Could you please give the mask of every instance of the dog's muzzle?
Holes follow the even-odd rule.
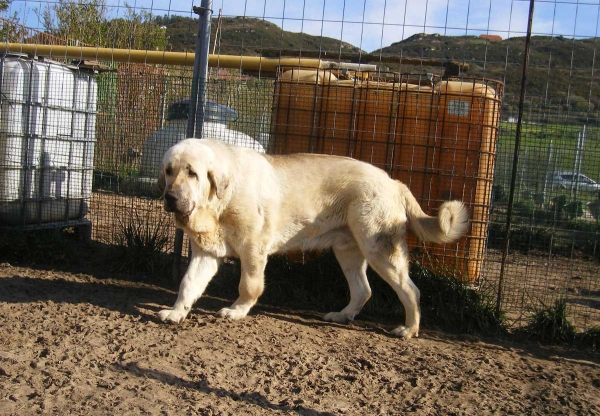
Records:
[[[189,215],[193,209],[193,205],[188,202],[190,201],[186,198],[181,198],[175,193],[171,192],[167,192],[164,196],[164,207],[165,211],[169,212],[173,212],[185,215]]]

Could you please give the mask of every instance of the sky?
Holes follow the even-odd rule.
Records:
[[[368,52],[384,47],[418,33],[437,33],[445,35],[468,35],[493,34],[505,38],[526,35],[529,7],[529,0],[213,0],[214,17],[221,8],[223,15],[256,17],[270,21],[288,31],[320,35],[343,40]],[[532,30],[534,35],[547,35],[582,38],[599,36],[600,0],[536,0]],[[144,8],[156,15],[173,15],[196,16],[191,13],[192,5],[200,5],[200,0],[125,0],[135,8]],[[34,9],[39,9],[55,0],[13,0],[10,12],[17,12],[25,25],[32,27],[41,27]],[[124,16],[124,0],[106,0],[114,16]]]

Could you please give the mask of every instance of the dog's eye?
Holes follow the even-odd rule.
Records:
[[[171,167],[167,167],[165,171],[166,175],[169,175],[169,177],[172,173],[172,169]]]
[[[196,178],[197,180],[197,174],[194,172],[190,170],[188,173],[189,177],[192,178]]]

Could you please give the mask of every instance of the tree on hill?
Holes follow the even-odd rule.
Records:
[[[149,11],[142,9],[139,12],[125,2],[125,18],[109,19],[110,10],[105,0],[59,0],[40,11],[43,26],[46,32],[58,37],[74,39],[84,44],[105,47],[151,50],[161,50],[165,48],[167,40],[163,30],[156,22]]]
[[[16,42],[20,41],[25,34],[24,27],[18,24],[19,19],[16,11],[12,15],[4,17],[4,15],[0,23],[0,39],[5,42]],[[4,14],[8,9],[13,1],[11,0],[0,0],[0,14]]]

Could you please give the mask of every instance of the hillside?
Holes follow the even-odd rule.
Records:
[[[215,53],[238,55],[261,55],[272,54],[280,50],[309,51],[320,51],[328,53],[335,53],[340,51],[352,53],[359,53],[360,49],[348,43],[331,38],[284,31],[278,26],[270,22],[256,18],[238,17],[222,17],[220,41],[217,45]],[[160,26],[166,26],[171,50],[176,51],[194,51],[197,31],[197,20],[179,16],[166,16],[155,19]],[[217,19],[213,18],[211,25],[211,53],[217,27]]]
[[[508,106],[519,93],[525,37],[515,37],[497,42],[491,42],[475,36],[444,36],[437,34],[418,34],[384,48],[367,53],[352,45],[336,39],[286,31],[271,22],[255,18],[227,17],[222,19],[220,40],[214,52],[224,54],[259,56],[280,56],[298,56],[300,50],[303,56],[337,57],[341,54],[358,59],[359,52],[363,61],[376,64],[380,56],[388,59],[380,65],[380,69],[404,72],[443,72],[440,67],[419,67],[389,63],[390,57],[419,58],[460,61],[468,64],[466,75],[500,80],[505,82],[505,94]],[[600,107],[600,86],[595,76],[592,82],[595,54],[599,39],[574,40],[562,37],[534,36],[531,43],[530,68],[528,72],[527,93],[528,97],[548,97],[554,102],[565,101],[568,96],[571,102],[580,107],[591,97],[593,107]],[[198,20],[179,16],[157,17],[157,23],[166,26],[170,50],[175,51],[194,51]],[[212,31],[211,42],[215,40],[216,21],[214,17],[211,27]]]
[[[466,75],[503,80],[506,85],[506,95],[518,95],[520,87],[525,37],[515,37],[498,42],[489,42],[474,36],[449,37],[435,34],[430,35],[418,34],[377,51],[372,52],[373,56],[380,53],[384,56],[418,57],[460,61],[470,64]],[[598,39],[573,40],[562,37],[534,36],[532,40],[526,90],[528,96],[539,97],[547,96],[554,101],[565,100],[568,95],[572,101],[585,101],[591,96],[596,106],[600,104],[598,76],[592,80],[595,53],[598,46]]]

